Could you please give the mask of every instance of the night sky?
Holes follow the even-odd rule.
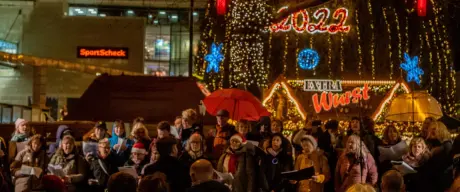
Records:
[[[448,5],[449,17],[449,24],[447,25],[450,30],[452,39],[451,41],[452,43],[452,48],[454,60],[455,68],[456,71],[460,71],[460,1],[452,0],[450,5]]]

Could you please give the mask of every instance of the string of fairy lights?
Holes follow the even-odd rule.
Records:
[[[387,10],[386,8],[382,8],[383,15],[384,21],[385,22],[388,34],[389,34],[388,37],[390,43],[388,44],[388,48],[389,58],[390,68],[389,79],[392,79],[393,75],[393,67],[392,54],[392,50],[391,41],[392,43],[391,34],[391,26],[388,22],[387,14]]]
[[[369,13],[370,17],[370,22],[369,22],[371,29],[372,33],[371,31],[370,49],[370,51],[372,67],[372,79],[375,79],[375,58],[374,54],[375,50],[375,41],[374,28],[373,13],[372,8],[372,4],[370,0],[368,0],[367,6],[368,6]]]
[[[392,12],[394,13],[396,25],[397,36],[398,38],[398,56],[399,60],[398,58],[399,63],[401,62],[402,54],[402,45],[401,30],[399,22],[399,18],[398,14],[393,6]],[[394,71],[395,70],[391,70],[393,74]],[[406,53],[408,52],[407,50]],[[401,71],[402,73],[402,70]]]

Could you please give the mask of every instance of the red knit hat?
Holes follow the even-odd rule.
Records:
[[[239,133],[237,133],[233,135],[230,139],[230,140],[235,139],[239,140],[240,142],[244,144],[245,142],[246,144],[246,138],[242,135]]]
[[[147,152],[143,143],[138,142],[134,144],[132,149],[131,152],[131,153],[135,152],[138,153],[147,154]]]

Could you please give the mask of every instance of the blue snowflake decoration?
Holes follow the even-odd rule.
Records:
[[[419,60],[417,56],[412,57],[412,58],[406,53],[404,53],[404,56],[405,62],[400,65],[401,68],[407,72],[407,74],[406,81],[408,82],[415,81],[419,86],[421,82],[420,77],[420,76],[424,74],[424,72],[418,65]]]
[[[223,45],[221,42],[218,46],[216,43],[213,43],[211,47],[211,52],[203,58],[208,62],[208,64],[206,70],[207,73],[213,71],[216,73],[220,72],[219,71],[219,64],[223,59],[224,57],[221,52]]]
[[[312,49],[306,48],[307,49],[303,49],[298,55],[297,61],[299,65],[300,68],[306,70],[311,70],[315,68],[319,63],[320,58],[318,52]]]

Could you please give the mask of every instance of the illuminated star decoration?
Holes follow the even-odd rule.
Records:
[[[214,42],[211,47],[211,52],[203,58],[208,62],[208,64],[206,70],[207,73],[213,71],[217,73],[219,72],[219,64],[223,59],[224,57],[221,52],[223,45],[222,43],[218,45],[217,46]]]
[[[424,72],[418,65],[418,63],[419,61],[417,56],[412,57],[412,58],[406,53],[404,53],[404,56],[405,62],[400,65],[401,68],[407,72],[407,74],[406,81],[408,82],[415,81],[419,86],[421,82],[420,77],[420,76],[424,74]]]
[[[319,63],[320,58],[318,52],[312,49],[306,48],[307,49],[303,49],[298,55],[297,61],[299,65],[300,68],[306,70],[311,70],[315,68]]]

